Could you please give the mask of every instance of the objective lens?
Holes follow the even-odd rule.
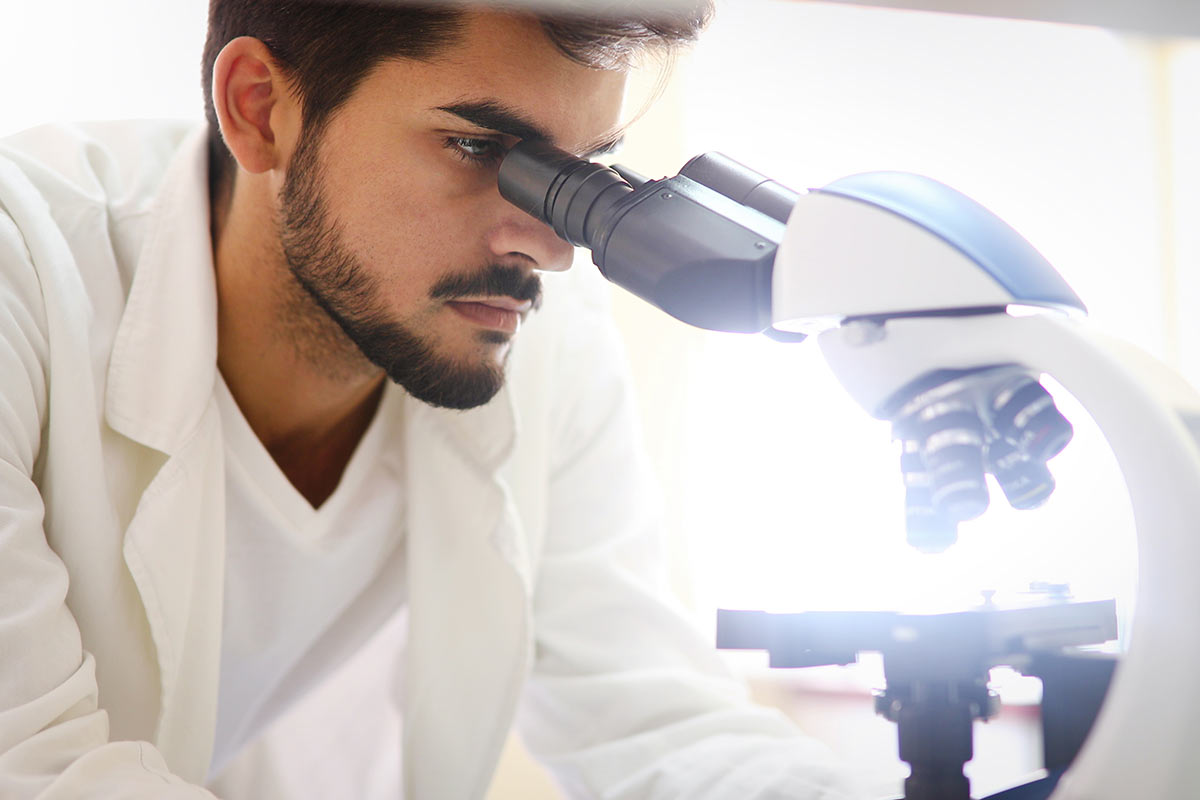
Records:
[[[1044,462],[1061,452],[1073,436],[1072,426],[1058,411],[1049,393],[1027,372],[1011,365],[958,373],[933,372],[912,383],[904,394],[889,404],[894,436],[902,442],[901,468],[906,489],[906,519],[909,542],[922,551],[937,552],[955,542],[957,523],[979,517],[988,507],[987,473],[993,473],[1011,506],[1022,511],[1043,505],[1055,489],[1055,480]]]
[[[909,545],[923,553],[933,554],[945,551],[957,541],[957,524],[938,513],[932,504],[930,492],[910,488],[906,494],[906,539]]]
[[[938,512],[955,521],[962,521],[976,518],[986,510],[988,503],[988,492],[985,479],[983,454],[984,438],[983,424],[975,410],[965,403],[952,402],[948,403],[935,403],[923,409],[920,415],[925,462],[932,479],[932,502]]]
[[[1044,463],[1062,451],[1073,437],[1073,427],[1057,409],[1051,396],[1035,379],[1024,379],[996,395],[992,405],[995,413],[993,423],[999,435],[1011,442],[1033,462]]]
[[[1055,481],[1045,464],[1027,457],[1011,442],[1003,438],[990,441],[987,448],[987,461],[989,470],[994,474],[1008,501],[1014,509],[1029,510],[1043,505],[1055,489]]]
[[[929,553],[939,553],[951,546],[957,539],[957,523],[947,519],[935,508],[933,500],[932,477],[926,468],[921,442],[914,440],[904,440],[901,458],[901,468],[906,488],[906,537],[909,544],[920,552]]]

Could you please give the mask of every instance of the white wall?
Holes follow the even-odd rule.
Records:
[[[111,119],[146,117],[201,118],[200,61],[207,7],[205,0],[62,0],[42,2],[5,1],[0,8],[0,75],[4,75],[0,119],[0,135],[50,120]]]

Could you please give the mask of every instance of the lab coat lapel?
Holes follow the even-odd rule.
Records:
[[[155,742],[173,771],[188,781],[203,782],[208,771],[216,719],[224,570],[225,483],[222,440],[216,405],[206,410],[187,442],[159,470],[150,483],[126,532],[122,553],[143,601],[155,647],[160,681],[160,701]]]
[[[507,489],[496,473],[511,454],[517,426],[507,389],[491,403],[469,412],[448,412],[410,401],[407,416],[407,483],[410,491],[408,544],[409,628],[404,693],[404,767],[407,796],[415,799],[466,800],[483,797],[506,736],[530,660],[529,565],[521,530]]]
[[[224,562],[224,461],[219,416],[212,394],[216,376],[216,295],[208,224],[207,163],[202,129],[187,139],[165,174],[112,351],[106,393],[106,418],[112,428],[145,448],[141,461],[163,465],[145,476],[130,494],[140,498],[125,532],[123,555],[143,602],[155,647],[160,681],[160,701],[155,742],[174,772],[191,781],[203,781],[211,754],[219,664]]]

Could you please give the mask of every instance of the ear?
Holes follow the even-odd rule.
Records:
[[[290,90],[283,70],[260,40],[250,37],[240,37],[232,40],[221,50],[214,64],[212,92],[213,102],[224,141],[241,167],[251,173],[259,173],[286,166],[292,144],[298,135],[301,118],[299,102]]]

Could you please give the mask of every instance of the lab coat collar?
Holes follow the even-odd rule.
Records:
[[[518,423],[510,392],[506,385],[489,403],[472,409],[460,411],[432,407],[408,397],[408,417],[419,419],[425,424],[434,426],[442,432],[450,445],[462,451],[464,455],[487,474],[495,473],[510,457],[516,440]]]
[[[108,368],[105,405],[107,423],[120,434],[168,456],[150,480],[125,531],[123,555],[142,600],[153,639],[160,680],[159,709],[155,742],[174,771],[189,781],[203,780],[210,758],[219,666],[224,558],[224,464],[220,425],[213,397],[217,368],[217,304],[209,221],[206,128],[200,127],[185,138],[167,167],[151,208],[125,307],[115,335]]]
[[[168,454],[176,453],[195,430],[209,404],[216,377],[217,335],[217,300],[209,220],[207,128],[203,126],[189,134],[170,163],[154,203],[129,295],[112,347],[106,391],[106,416],[111,427],[129,438]]]

